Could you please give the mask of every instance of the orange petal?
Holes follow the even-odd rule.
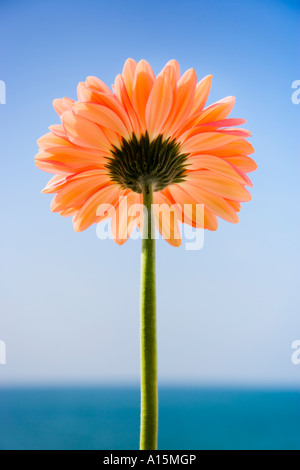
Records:
[[[85,82],[88,87],[96,91],[102,92],[105,93],[112,94],[112,92],[109,88],[103,81],[98,78],[94,76],[89,76],[88,78],[87,76],[86,82]]]
[[[237,212],[239,212],[241,207],[241,203],[227,199],[224,200]]]
[[[230,126],[244,124],[246,121],[243,119],[226,119],[218,121],[201,124],[195,124],[198,119],[194,116],[193,116],[186,121],[185,121],[181,127],[176,131],[175,135],[179,141],[183,141],[187,138],[193,135],[206,132],[212,132],[216,130],[225,126]],[[222,132],[222,129],[219,130]]]
[[[77,91],[78,101],[89,102],[93,102],[98,103],[98,99],[97,99],[99,92],[91,88],[87,87],[86,83],[84,82],[79,82],[77,87]]]
[[[108,107],[102,105],[91,103],[77,102],[74,106],[74,112],[79,115],[95,123],[109,128],[118,133],[125,138],[129,138],[129,134],[128,130],[118,115]]]
[[[173,93],[172,89],[170,85],[170,80],[169,75],[164,73],[158,76],[154,84],[149,97],[146,107],[146,114],[145,112],[147,130],[150,136],[150,137],[154,138],[160,131],[162,126],[166,120],[169,114],[172,107],[173,99]]]
[[[89,172],[85,172],[85,176],[82,173],[80,178],[75,177],[67,181],[52,200],[51,209],[54,212],[58,212],[67,209],[71,207],[80,206],[93,194],[101,187],[106,187],[110,184],[105,171],[97,170]]]
[[[218,220],[215,214],[214,214],[206,208],[205,207],[204,214],[204,228],[210,230],[210,231],[214,231],[217,230],[218,226]]]
[[[101,129],[113,147],[114,146],[120,146],[122,143],[122,138],[119,134],[115,132],[111,129],[110,128],[101,126]]]
[[[131,191],[125,191],[123,196],[119,197],[119,201],[115,210],[112,216],[111,227],[111,232],[114,240],[117,244],[122,245],[130,236],[136,225],[136,220],[138,215],[132,214],[131,209],[138,203],[140,198],[138,194]],[[140,210],[142,211],[142,207]]]
[[[223,157],[228,158],[226,157],[231,157],[243,155],[246,155],[254,153],[254,149],[252,145],[247,141],[244,139],[236,138],[239,140],[234,140],[230,142],[222,147],[217,148],[213,149],[212,153],[217,156]]]
[[[195,228],[204,228],[204,221],[203,204],[199,203],[199,201],[185,191],[183,189],[180,185],[175,184],[171,186],[168,190],[174,200],[173,206],[176,210],[178,219],[181,223],[185,223],[194,227]]]
[[[122,105],[118,99],[111,93],[105,93],[96,91],[89,88],[84,84],[78,84],[78,93],[79,101],[81,101],[100,104],[109,108],[116,113],[123,122],[128,130],[132,127],[127,113]]]
[[[202,228],[207,229],[211,231],[215,231],[218,226],[218,220],[215,214],[214,214],[205,207],[204,208],[204,213],[202,214],[203,209],[201,208],[198,214],[200,214],[200,217],[195,215],[196,211],[193,210],[188,214],[186,210],[184,214],[184,207],[183,205],[178,214],[178,219],[194,228]],[[195,200],[194,205],[199,204]],[[177,207],[181,207],[177,203]],[[193,218],[189,218],[189,216],[192,217]]]
[[[191,112],[192,115],[201,111],[205,105],[209,95],[211,87],[212,75],[209,75],[205,77],[196,85],[195,97],[193,105]]]
[[[130,100],[132,99],[132,95],[134,78],[137,65],[137,62],[133,59],[130,58],[126,60],[126,61],[123,68],[122,75],[127,92]]]
[[[65,170],[66,173],[72,173],[86,170],[90,169],[103,168],[107,162],[105,154],[101,155],[98,151],[94,151],[90,149],[86,149],[67,147],[63,147],[54,147],[45,151],[40,151],[36,156],[36,162],[46,162],[50,164],[52,163],[54,164],[59,163],[64,165],[66,169]]]
[[[235,103],[235,97],[231,96],[225,98],[214,103],[202,111],[194,124],[201,124],[215,121],[225,119],[229,115],[233,108]]]
[[[173,59],[169,61],[168,62],[164,68],[163,71],[169,67],[169,66],[173,68],[175,75],[176,82],[178,82],[180,79],[180,75],[181,75],[180,71],[180,67],[178,62],[174,59]]]
[[[229,135],[233,135],[247,138],[251,136],[251,132],[249,130],[236,128],[232,127],[233,128],[223,128],[219,130],[216,131],[219,132],[225,133]]]
[[[225,157],[228,162],[235,166],[242,171],[246,173],[254,171],[257,169],[257,165],[254,160],[247,156],[227,156],[229,157]]]
[[[210,150],[213,150],[226,145],[234,141],[239,139],[238,137],[234,136],[227,135],[216,132],[205,132],[207,133],[202,133],[193,136],[189,138],[181,144],[182,151],[185,153],[199,153],[204,152],[207,154],[211,154]]]
[[[71,174],[59,175],[55,175],[47,184],[45,188],[42,192],[47,193],[57,193],[71,181],[80,180],[88,177],[95,176],[99,175],[99,170],[102,175],[103,171],[104,170],[96,169],[94,170],[90,170],[70,175]]]
[[[74,207],[64,210],[58,213],[62,216],[66,217],[73,216],[77,213],[80,208],[80,206],[78,207],[76,207],[72,208]]]
[[[49,126],[49,131],[50,129],[51,133],[68,143],[69,142],[69,138],[63,126],[64,125],[58,124],[60,125],[53,125]]]
[[[94,223],[98,223],[111,218],[114,213],[116,207],[111,204],[105,203],[105,204],[100,206],[96,211],[96,218],[94,222]]]
[[[62,145],[67,146],[73,146],[73,144],[72,143],[61,138],[51,132],[50,132],[40,137],[37,141],[38,146],[43,150],[49,148]]]
[[[48,173],[57,173],[61,175],[59,176],[65,175],[70,173],[70,171],[68,167],[63,164],[59,162],[51,162],[43,160],[40,160],[36,158],[35,160],[35,164],[39,169]]]
[[[164,239],[170,244],[175,247],[179,247],[181,244],[181,235],[177,219],[177,213],[170,200],[161,192],[154,192],[154,213],[156,226],[159,231]]]
[[[217,132],[235,136],[248,138],[251,134],[250,131],[243,129],[235,128],[231,127],[221,128],[226,122],[235,122],[237,125],[244,121],[240,119],[227,119],[210,123],[194,125],[194,123],[190,120],[186,121],[186,123],[175,133],[177,140],[183,142],[191,137],[202,133],[211,132]]]
[[[146,131],[145,120],[145,113],[147,102],[155,80],[155,77],[151,68],[149,64],[145,61],[141,60],[138,64],[136,68],[133,86],[132,100],[133,106],[137,114],[142,127],[142,131]]]
[[[161,129],[162,133],[166,133],[166,137],[169,137],[169,134],[168,129],[170,129],[170,125],[174,120],[177,110],[178,93],[176,76],[174,68],[170,65],[169,65],[165,67],[164,67],[163,71],[159,74],[159,76],[164,74],[168,75],[169,79],[169,86],[172,91],[172,107],[166,120]]]
[[[136,136],[139,137],[140,135],[140,124],[137,116],[131,102],[126,89],[123,78],[120,74],[115,78],[114,91],[115,95],[119,100],[122,104],[128,115],[131,123],[131,127]]]
[[[234,180],[239,182],[241,184],[246,184],[249,182],[247,178],[245,181],[245,177],[235,170],[233,166],[223,159],[219,157],[216,157],[212,155],[196,155],[188,157],[188,171],[192,170],[193,172],[199,170],[207,169],[223,175]]]
[[[99,217],[97,217],[97,210],[101,204],[110,204],[115,205],[118,199],[120,191],[117,185],[110,185],[98,191],[89,198],[82,206],[75,216],[73,220],[74,229],[76,232],[80,232],[84,230],[90,226],[93,222],[99,221]]]
[[[73,106],[73,105],[75,101],[69,98],[64,98],[60,99],[57,99],[53,100],[53,106],[58,115],[61,116],[65,111],[72,110]]]
[[[46,186],[42,191],[42,193],[49,194],[58,192],[58,190],[66,184],[66,180],[68,176],[69,175],[58,174],[56,175],[54,175],[48,182]]]
[[[181,205],[186,204],[187,206],[183,208],[187,214],[190,218],[194,218],[190,215],[191,209],[188,205],[204,204],[205,209],[206,208],[214,214],[230,222],[234,223],[238,223],[238,218],[236,213],[233,209],[223,198],[211,193],[212,192],[207,191],[201,187],[190,184],[185,183],[180,185],[173,185],[170,189],[174,197]],[[201,217],[202,218],[201,212],[199,212]],[[195,210],[193,206],[193,213]],[[201,219],[198,223],[201,223]]]
[[[224,119],[211,122],[202,124],[199,124],[199,126],[209,126],[213,127],[218,128],[233,126],[241,125],[246,123],[246,121],[245,119],[237,118],[226,118],[228,119]]]
[[[143,215],[143,198],[142,194],[138,194],[137,202],[136,203],[137,207],[133,206],[133,210],[132,211],[135,216],[136,216],[135,221],[136,224],[141,233],[142,233]]]
[[[218,195],[235,201],[242,202],[250,201],[251,197],[250,193],[239,183],[231,179],[217,173],[206,170],[201,170],[188,173],[187,182],[188,184],[192,184]]]
[[[110,143],[103,132],[98,125],[70,111],[66,111],[61,117],[64,128],[71,142],[75,144],[83,147],[94,148],[98,148],[105,151],[109,151],[110,147]]]
[[[195,93],[197,77],[194,69],[190,69],[185,72],[178,82],[177,86],[178,96],[177,98],[176,113],[172,122],[170,123],[169,128],[170,132],[175,132],[177,128],[181,125],[182,121],[188,117],[191,111],[193,104]]]

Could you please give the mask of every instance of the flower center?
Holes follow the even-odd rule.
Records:
[[[109,172],[112,181],[116,182],[124,189],[130,189],[135,192],[142,193],[143,189],[150,184],[154,191],[159,191],[172,184],[182,182],[185,178],[188,154],[184,154],[180,152],[180,144],[169,138],[165,139],[160,135],[151,141],[147,132],[138,139],[134,134],[129,141],[123,138],[121,148],[114,146],[111,151],[112,157],[108,157],[109,162],[106,166]]]

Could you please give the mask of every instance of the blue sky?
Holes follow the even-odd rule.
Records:
[[[251,132],[258,169],[253,175],[252,202],[243,205],[238,226],[221,221],[217,232],[205,234],[205,247],[198,252],[172,248],[160,239],[157,244],[159,375],[160,383],[228,384],[294,386],[300,384],[300,366],[293,365],[291,343],[300,337],[299,300],[299,106],[291,103],[292,81],[300,79],[299,60],[299,3],[284,1],[151,1],[104,2],[100,1],[1,1],[0,62],[0,79],[6,82],[6,105],[0,105],[2,226],[1,233],[1,300],[0,339],[6,342],[7,365],[0,365],[1,383],[137,383],[139,376],[139,275],[140,241],[131,241],[119,248],[112,240],[99,241],[95,226],[80,234],[74,232],[71,221],[50,212],[50,197],[39,193],[50,176],[35,168],[36,139],[58,120],[51,104],[54,98],[65,96],[75,98],[77,83],[89,75],[96,75],[110,85],[128,57],[147,59],[157,73],[170,58],[177,58],[183,71],[194,66],[199,79],[208,74],[214,75],[209,103],[229,95],[238,97],[231,117],[244,117]]]

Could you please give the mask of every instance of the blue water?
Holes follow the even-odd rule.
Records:
[[[114,450],[137,449],[139,428],[139,389],[121,388],[78,388],[50,389],[36,388],[34,389],[0,389],[0,449],[93,449]],[[160,395],[159,449],[168,450],[217,449],[295,449],[300,450],[300,391],[259,391],[208,389],[161,388]]]

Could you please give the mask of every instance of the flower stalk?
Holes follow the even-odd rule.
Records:
[[[141,266],[141,335],[140,339],[141,355],[141,417],[140,440],[140,450],[157,450],[158,417],[158,401],[157,378],[157,350],[156,327],[156,296],[155,263],[155,230],[153,210],[153,191],[151,185],[147,184],[144,188],[143,193],[143,218],[142,241]]]

